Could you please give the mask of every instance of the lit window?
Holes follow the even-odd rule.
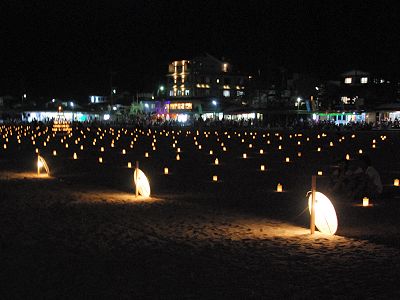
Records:
[[[341,96],[341,101],[345,104],[350,104],[351,103],[351,99],[349,97],[345,96],[344,96],[342,98]]]
[[[230,91],[228,90],[224,90],[223,92],[223,96],[226,97],[230,97]]]
[[[351,84],[352,82],[352,78],[351,77],[347,77],[346,79],[345,77],[345,84]]]
[[[185,91],[185,96],[189,96],[190,94],[190,92],[187,88]]]
[[[368,77],[362,77],[361,79],[361,83],[364,84],[368,83]]]
[[[170,90],[169,95],[170,96],[174,96],[174,94],[173,90]]]

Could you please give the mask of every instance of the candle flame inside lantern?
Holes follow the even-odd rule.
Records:
[[[167,175],[169,174],[169,170],[166,166],[164,169],[164,174]]]
[[[132,168],[132,163],[130,162],[128,162],[127,166],[129,167],[127,168]]]
[[[276,191],[278,192],[282,192],[283,190],[282,184],[278,183]]]
[[[369,206],[369,198],[368,197],[364,197],[363,200],[362,204],[365,208],[365,206]]]
[[[77,155],[74,151],[73,158],[75,161],[77,159]]]
[[[394,186],[399,186],[399,182],[400,184],[399,180],[400,179],[394,179]]]
[[[246,159],[247,158],[247,154],[245,153],[243,153],[243,158]]]
[[[213,181],[216,182],[218,181],[218,176],[217,175],[213,175]]]
[[[265,171],[265,165],[261,165],[260,168],[261,171]]]
[[[214,164],[217,165],[219,164],[219,162],[218,158],[215,158]]]

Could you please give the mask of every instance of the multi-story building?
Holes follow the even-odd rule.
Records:
[[[240,103],[245,93],[246,87],[249,77],[234,71],[232,65],[224,60],[220,60],[208,54],[189,60],[181,60],[170,63],[168,69],[166,89],[166,103],[169,113],[189,112],[198,114],[207,113],[214,113],[221,110],[222,106],[231,103]]]
[[[351,71],[341,74],[340,93],[339,106],[353,106],[356,108],[371,108],[376,106],[376,105],[393,102],[396,98],[396,83],[380,76],[371,75],[370,73],[357,70],[351,70]]]

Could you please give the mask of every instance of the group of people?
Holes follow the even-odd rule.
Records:
[[[380,201],[382,196],[383,188],[379,172],[372,166],[370,157],[366,155],[360,155],[357,159],[352,161],[345,159],[339,161],[338,168],[333,171],[331,178],[330,192],[340,198],[344,199],[353,200],[362,199],[363,197],[367,197],[376,201]]]

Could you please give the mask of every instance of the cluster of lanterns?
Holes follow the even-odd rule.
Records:
[[[70,124],[55,122],[52,128],[46,127],[42,128],[29,126],[0,126],[0,136],[4,151],[8,150],[10,143],[14,138],[19,145],[27,141],[36,147],[36,153],[49,146],[56,147],[52,151],[52,156],[60,156],[66,151],[58,148],[61,145],[71,153],[69,157],[75,160],[82,159],[82,151],[89,151],[99,153],[97,160],[100,165],[106,162],[108,155],[115,147],[121,157],[128,157],[129,151],[136,151],[135,148],[146,139],[151,143],[141,155],[148,159],[152,159],[159,149],[167,150],[167,148],[158,146],[159,141],[167,140],[175,156],[175,161],[185,160],[185,151],[192,151],[185,148],[184,139],[191,139],[195,151],[205,152],[212,156],[212,165],[219,168],[221,158],[228,149],[241,149],[241,158],[246,161],[250,161],[256,155],[262,159],[267,155],[275,153],[281,157],[283,163],[295,164],[298,160],[303,159],[302,153],[310,153],[303,150],[308,143],[317,142],[316,148],[311,151],[324,153],[347,141],[355,140],[356,135],[335,137],[324,133],[313,136],[306,136],[301,133],[286,135],[279,133],[243,131],[226,132],[213,131],[158,130],[125,129],[82,127],[84,128],[72,128]],[[134,173],[134,180],[138,194],[148,197],[150,193],[150,184],[143,171],[136,167]],[[45,170],[48,175],[50,173],[47,164],[42,156],[38,156],[38,172]],[[325,207],[326,199],[316,192],[316,206]],[[258,165],[258,171],[264,172],[271,170],[267,165],[268,161],[261,161]],[[378,142],[385,142],[388,137],[380,135],[380,139],[372,139],[372,149],[376,149]],[[210,176],[212,182],[219,182],[220,180],[218,172],[213,172]],[[280,193],[284,191],[282,181],[276,185],[276,192]],[[169,168],[164,165],[163,170],[164,175],[171,174]],[[132,169],[132,162],[126,161],[124,165]],[[399,179],[394,179],[393,186],[399,186]],[[345,157],[349,161],[352,155],[348,152]],[[323,177],[323,171],[319,170],[316,174]],[[286,141],[292,141],[293,146],[287,146]],[[357,149],[358,154],[364,153],[364,149]],[[317,216],[315,225],[319,228]],[[58,133],[64,133],[61,137]],[[276,178],[280,181],[284,178]]]

